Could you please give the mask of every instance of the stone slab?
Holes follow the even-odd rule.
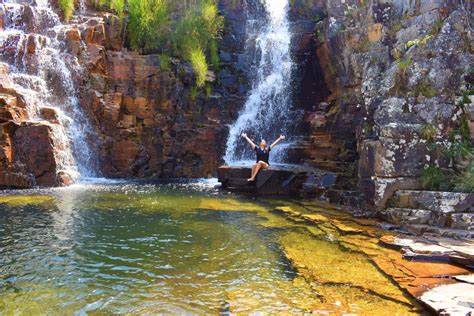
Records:
[[[474,285],[467,283],[457,283],[453,284],[442,285],[434,288],[421,295],[420,300],[432,309],[432,311],[440,315],[469,315],[474,313]]]
[[[261,170],[256,177],[256,181],[248,182],[247,180],[251,175],[251,168],[246,166],[222,166],[218,168],[218,180],[224,189],[233,191],[246,192],[269,195],[289,195],[298,196],[304,184],[309,177],[315,177],[323,181],[320,181],[321,187],[326,187],[336,180],[328,181],[328,174],[316,169],[306,166],[289,165],[279,166],[277,165],[265,170]]]

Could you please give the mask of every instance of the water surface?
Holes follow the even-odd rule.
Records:
[[[147,314],[167,313],[180,314],[203,314],[264,312],[300,314],[316,310],[323,312],[363,312],[374,308],[402,314],[409,313],[413,307],[396,286],[372,265],[366,256],[341,249],[337,234],[322,227],[311,226],[291,219],[275,209],[281,206],[302,207],[294,201],[240,197],[218,191],[210,182],[182,184],[140,184],[124,183],[76,185],[66,188],[9,192],[0,197],[0,314],[107,314],[114,313]],[[296,270],[287,257],[287,253],[293,261],[310,259],[321,279],[310,280]],[[364,282],[378,284],[373,293],[364,289]],[[356,264],[362,275],[350,275],[353,264],[352,259]]]

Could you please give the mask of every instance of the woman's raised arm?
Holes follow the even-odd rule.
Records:
[[[257,147],[253,141],[248,137],[246,133],[242,133],[241,135],[252,147],[252,149],[255,149]]]
[[[270,146],[270,149],[274,149],[272,148],[277,145],[280,141],[285,139],[285,136],[284,135],[280,135]]]

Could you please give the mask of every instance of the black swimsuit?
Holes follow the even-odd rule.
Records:
[[[255,147],[256,154],[257,158],[256,159],[257,163],[260,161],[262,161],[268,164],[269,166],[269,153],[271,149],[270,147],[269,147],[264,150],[263,150],[259,147]]]

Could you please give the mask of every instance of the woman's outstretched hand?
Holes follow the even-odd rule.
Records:
[[[285,136],[281,134],[279,137],[280,140],[284,140],[286,137]]]
[[[247,136],[247,134],[246,133],[243,133],[242,132],[241,137],[246,138]]]

